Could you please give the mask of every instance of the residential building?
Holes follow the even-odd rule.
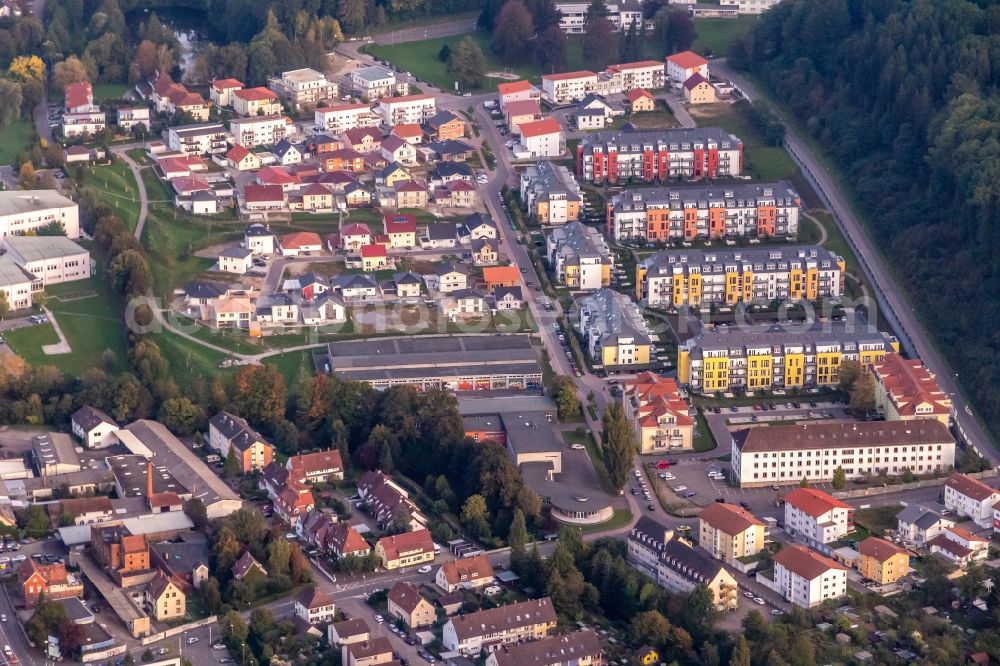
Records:
[[[688,592],[698,585],[704,585],[711,591],[715,607],[719,610],[731,610],[737,607],[739,594],[737,582],[719,561],[710,557],[704,552],[695,548],[687,541],[674,535],[672,531],[648,517],[643,516],[632,528],[627,539],[627,559],[630,564],[650,577],[660,585],[674,591]]]
[[[450,618],[443,628],[442,643],[447,650],[455,651],[467,656],[478,656],[482,649],[493,650],[502,645],[509,645],[546,638],[554,632],[558,620],[551,601],[548,597],[539,599],[510,604]]]
[[[936,511],[927,508],[919,504],[911,503],[896,515],[897,523],[896,535],[905,542],[918,546],[922,546],[935,537],[944,532],[945,528],[954,526],[956,521],[948,517],[943,516]],[[994,505],[994,530],[997,530],[997,509]]]
[[[432,625],[436,618],[435,608],[426,598],[421,595],[418,586],[408,581],[397,581],[390,589],[387,596],[387,605],[388,615],[392,618],[403,621],[408,628],[412,630],[421,627],[426,627]]]
[[[596,87],[598,80],[598,75],[591,71],[576,71],[565,73],[542,75],[542,97],[551,104],[561,105],[582,99]]]
[[[370,631],[366,623],[361,618],[354,618],[331,624],[328,628],[328,642],[332,645],[339,646],[368,641],[370,637]]]
[[[436,101],[433,96],[425,94],[416,94],[397,97],[380,99],[378,103],[378,111],[382,118],[383,124],[390,126],[405,124],[423,124],[436,114]]]
[[[106,122],[106,115],[93,102],[93,94],[91,84],[85,80],[81,82],[72,83],[66,86],[64,97],[64,112],[62,118],[62,130],[63,136],[70,138],[78,136],[92,136],[104,130]]]
[[[711,251],[691,249],[661,251],[636,263],[636,298],[646,300],[649,306],[670,309],[711,306],[732,306],[742,303],[768,304],[776,301],[833,299],[843,296],[846,266],[842,257],[822,247],[777,247]]]
[[[321,252],[323,248],[322,240],[317,232],[292,232],[281,237],[280,242],[281,252],[283,256],[297,256],[301,254],[309,254],[315,252]]]
[[[846,595],[847,569],[836,562],[806,547],[796,544],[787,544],[774,555],[773,589],[781,594],[788,601],[802,608],[809,609],[826,601],[838,599]],[[767,577],[758,576],[758,581],[767,584],[771,582]]]
[[[430,533],[427,529],[417,529],[417,530],[391,536],[384,537],[377,542],[374,550],[383,567],[388,570],[417,565],[433,561],[435,553]]]
[[[8,256],[44,286],[86,279],[91,277],[93,270],[93,262],[88,251],[66,237],[60,236],[23,236],[13,235],[2,238],[2,245]]]
[[[326,592],[315,586],[306,586],[296,596],[294,602],[294,615],[310,625],[330,622],[336,617],[334,600]]]
[[[649,181],[683,178],[690,179],[710,179],[741,176],[743,167],[743,145],[741,140],[722,129],[707,127],[703,128],[675,128],[655,130],[598,132],[585,137],[577,148],[577,176],[596,183],[615,183],[631,179]]]
[[[429,223],[424,232],[425,236],[421,238],[421,246],[427,249],[454,249],[457,243],[456,224],[449,222]]]
[[[434,583],[447,594],[461,590],[478,589],[491,585],[494,581],[493,567],[487,555],[482,554],[471,557],[449,561],[441,565],[435,575]]]
[[[498,233],[496,224],[491,218],[480,213],[474,213],[465,219],[464,225],[468,233],[470,240],[485,239],[498,239]]]
[[[605,2],[606,17],[615,30],[621,32],[628,32],[634,24],[639,30],[644,30],[649,27],[643,20],[643,13],[640,3],[626,0],[619,2]],[[578,1],[564,1],[556,2],[555,7],[560,13],[560,21],[559,25],[563,32],[571,35],[584,33],[590,3]]]
[[[292,128],[292,123],[285,117],[281,115],[269,115],[265,116],[253,116],[242,118],[235,118],[230,121],[230,127],[234,142],[238,145],[248,148],[265,145],[273,145],[281,141]]]
[[[387,526],[393,523],[400,512],[400,507],[404,507],[411,519],[410,525],[405,526],[412,530],[419,530],[426,526],[428,521],[403,488],[391,478],[376,469],[366,473],[358,483],[358,494],[369,508],[369,512],[381,526]]]
[[[115,441],[113,435],[119,428],[115,420],[103,411],[89,405],[85,405],[73,413],[71,417],[71,429],[73,434],[80,439],[86,448],[102,448],[112,445]]]
[[[338,558],[351,557],[366,557],[371,551],[371,547],[354,527],[346,523],[337,523],[330,532],[326,542],[326,550],[332,555]]]
[[[637,378],[625,380],[622,385],[622,394],[626,415],[632,422],[640,454],[649,454],[665,452],[674,449],[689,450],[693,448],[694,417],[687,402],[681,398],[680,390],[674,378],[665,377],[647,371],[638,374]]]
[[[647,366],[656,360],[652,354],[652,333],[635,303],[625,295],[609,288],[603,288],[578,300],[578,328],[582,333],[587,351],[594,364],[607,368],[619,368],[623,366]]]
[[[438,281],[437,289],[442,294],[449,294],[468,288],[468,283],[469,271],[464,265],[449,261],[437,267],[436,274]]]
[[[994,513],[993,508],[1000,500],[1000,491],[979,480],[960,473],[954,473],[944,483],[944,504],[946,508],[953,511],[959,515],[968,517],[981,527],[992,527]],[[906,427],[907,424],[902,423],[897,427]],[[926,422],[923,420],[908,423]]]
[[[489,312],[484,296],[477,291],[470,289],[460,289],[451,293],[449,297],[441,302],[442,310],[446,316],[452,319],[470,316],[480,316]]]
[[[531,158],[542,157],[559,157],[563,152],[563,138],[562,129],[557,120],[553,118],[544,119],[521,124],[518,129],[520,136],[520,142]]]
[[[604,663],[601,643],[597,635],[590,628],[562,635],[555,635],[535,641],[512,645],[504,645],[489,653],[484,666],[599,666]]]
[[[404,82],[398,82],[394,72],[386,67],[378,66],[370,66],[368,67],[358,67],[351,72],[350,78],[353,94],[367,102],[373,102],[382,98],[397,95],[407,95],[409,91],[409,85]]]
[[[428,193],[426,187],[420,182],[413,180],[396,182],[392,189],[393,203],[396,208],[426,208],[428,201]]]
[[[989,556],[989,540],[985,537],[973,534],[961,527],[949,527],[944,529],[943,533],[930,540],[926,544],[932,554],[939,554],[964,569],[972,562],[986,560]]]
[[[49,601],[82,596],[84,592],[83,584],[80,578],[75,574],[67,572],[64,564],[41,564],[33,559],[25,559],[17,568],[18,578],[26,608],[34,608],[42,598]]]
[[[345,171],[357,174],[365,172],[365,156],[355,150],[349,149],[339,149],[319,155],[321,170],[325,173],[333,173],[341,171]]]
[[[804,388],[836,385],[839,380],[839,367],[844,360],[854,360],[865,366],[882,360],[886,354],[899,351],[899,343],[895,338],[859,323],[832,322],[820,323],[806,329],[799,327],[792,333],[777,325],[766,330],[742,331],[740,327],[707,329],[678,346],[678,380],[693,392],[707,394],[719,391]]]
[[[210,88],[210,100],[218,107],[228,107],[232,106],[233,94],[243,88],[245,84],[232,78],[212,80]]]
[[[288,525],[294,526],[311,511],[315,508],[315,498],[309,488],[295,481],[289,481],[279,490],[273,501],[275,514]]]
[[[474,264],[484,266],[495,265],[498,261],[499,257],[500,241],[491,239],[476,239],[471,241],[471,249]]]
[[[345,643],[342,648],[342,654],[341,665],[346,666],[376,666],[380,664],[396,664],[393,658],[392,646],[388,638],[382,637],[376,637],[360,642]]]
[[[528,213],[542,224],[561,224],[579,220],[581,212],[583,199],[582,192],[571,171],[565,165],[556,165],[546,160],[529,166],[522,172],[519,180],[521,199]]]
[[[724,8],[729,7],[736,7],[739,14],[746,14],[755,15],[760,14],[778,4],[781,0],[720,0],[720,6]]]
[[[187,533],[180,538],[174,540],[155,543],[150,545],[150,556],[151,564],[179,584],[183,590],[199,589],[209,576],[210,553],[206,537],[199,533]]]
[[[361,247],[359,252],[361,261],[361,267],[364,272],[373,272],[385,269],[391,265],[385,245],[379,244],[374,244]]]
[[[682,84],[689,79],[695,74],[698,74],[706,79],[709,79],[709,64],[707,60],[701,56],[690,51],[679,52],[666,58],[666,74],[668,79],[677,84]]]
[[[374,280],[366,275],[350,274],[339,277],[335,285],[340,291],[345,301],[366,301],[375,300],[378,295],[378,286]]]
[[[622,90],[630,90],[638,88],[651,89],[657,89],[665,87],[665,68],[663,63],[655,60],[647,60],[643,61],[612,65],[607,68],[607,73],[616,79],[616,83]]]
[[[262,115],[281,115],[281,104],[276,93],[264,87],[238,89],[232,93],[232,107],[237,114],[244,117]]]
[[[546,237],[546,254],[553,269],[558,283],[574,290],[592,291],[610,286],[613,261],[611,253],[605,240],[597,229],[585,225],[578,221],[573,221],[549,231]]]
[[[304,143],[295,144],[287,139],[283,139],[272,148],[270,152],[277,157],[277,163],[283,166],[290,166],[300,164],[308,153]]]
[[[904,359],[900,354],[887,354],[883,360],[872,365],[871,370],[876,382],[876,403],[885,415],[886,420],[911,420],[921,418],[936,418],[944,424],[948,425],[953,407],[951,399],[941,388],[934,375],[919,359]]]
[[[423,142],[424,134],[424,130],[420,125],[414,124],[407,124],[405,125],[398,125],[391,128],[390,134],[398,137],[410,144],[415,146],[419,145]],[[450,114],[450,112],[441,112],[437,115]]]
[[[336,134],[340,134],[352,129],[377,126],[380,120],[372,111],[371,107],[366,104],[340,104],[326,107],[316,107],[314,114],[314,122],[318,129]]]
[[[497,86],[500,106],[501,111],[506,112],[507,105],[514,102],[533,100],[537,102],[540,100],[541,92],[532,84],[528,81],[524,80],[515,81],[502,83]]]
[[[700,238],[713,240],[742,237],[757,238],[794,237],[798,234],[801,199],[789,181],[762,184],[732,183],[717,185],[676,185],[654,188],[629,189],[614,195],[607,213],[608,235],[617,240],[642,239],[650,241],[690,241]]]
[[[355,253],[359,251],[362,246],[369,245],[373,243],[373,235],[367,224],[361,223],[351,223],[342,227],[340,234],[340,247],[349,252]]]
[[[412,272],[403,272],[401,273],[394,273],[392,283],[395,289],[395,296],[398,298],[419,298],[423,292],[424,279],[419,275]]]
[[[860,556],[858,563],[858,571],[863,577],[882,585],[892,584],[909,573],[909,555],[907,551],[889,541],[870,535],[856,546]]]
[[[717,101],[715,88],[711,85],[707,79],[700,74],[695,73],[683,83],[683,90],[685,101],[690,105],[711,104]]]
[[[77,203],[53,190],[0,190],[0,238],[16,235],[28,235],[54,223],[62,224],[66,237],[72,239],[80,238],[79,209]]]
[[[465,137],[465,121],[460,118],[450,111],[445,110],[439,112],[426,121],[426,132],[431,139],[440,141],[460,139]]]
[[[537,99],[528,99],[508,102],[504,108],[504,118],[512,135],[520,135],[520,126],[524,124],[544,119]]]
[[[414,215],[410,213],[398,213],[394,214],[387,214],[383,216],[384,233],[389,237],[389,248],[411,248],[417,246],[416,231],[416,220]]]
[[[800,487],[794,489],[784,497],[784,517],[785,529],[789,534],[801,537],[816,545],[824,545],[837,540],[854,530],[854,510],[852,506],[818,489]]]
[[[269,79],[268,87],[277,94],[296,110],[309,107],[314,107],[327,98],[336,98],[338,94],[337,84],[326,79],[325,75],[309,68],[283,72],[281,76]]]
[[[236,145],[226,153],[226,158],[230,165],[240,171],[253,171],[261,168],[262,162],[258,154],[250,151],[240,145]]]
[[[280,253],[280,247],[274,233],[270,231],[269,227],[259,224],[251,224],[245,229],[244,244],[254,255],[265,255]]]
[[[357,127],[344,131],[342,137],[345,145],[358,152],[363,153],[379,152],[383,138],[381,130],[375,126],[367,126],[365,127]]]
[[[209,442],[211,447],[219,452],[223,458],[227,458],[233,448],[240,463],[240,469],[244,474],[263,469],[273,459],[273,447],[242,418],[228,412],[219,412],[209,422]]]
[[[227,131],[224,125],[217,123],[213,124],[197,124],[171,127],[167,127],[167,146],[169,150],[181,152],[187,155],[221,155],[228,152]]]
[[[413,166],[417,164],[416,151],[413,145],[404,139],[396,135],[390,135],[381,142],[381,153],[384,158],[390,162],[395,162],[404,166]]]
[[[119,107],[116,111],[116,122],[121,132],[133,132],[140,125],[144,127],[143,131],[148,132],[150,127],[150,110],[145,107]]]
[[[332,480],[344,480],[344,467],[340,451],[336,450],[328,450],[290,456],[285,466],[291,477],[298,481],[306,483],[319,482],[328,482]]]
[[[955,443],[947,429],[937,421],[930,419],[910,422],[827,422],[745,429],[734,433],[732,445],[732,466],[736,482],[743,487],[799,482],[804,478],[811,482],[831,481],[837,468],[843,469],[848,479],[864,478],[882,473],[899,475],[908,470],[916,474],[927,474],[943,471],[954,465]]]
[[[632,114],[655,111],[656,107],[656,101],[654,96],[646,90],[641,88],[635,88],[628,91],[626,97],[628,101],[629,109]]]
[[[159,570],[150,583],[145,593],[145,605],[154,619],[161,622],[165,622],[186,616],[186,594],[181,584]]]
[[[733,566],[737,566],[739,558],[754,556],[763,549],[767,530],[764,523],[747,510],[733,504],[713,502],[705,507],[698,515],[699,523],[698,544],[713,557]]]

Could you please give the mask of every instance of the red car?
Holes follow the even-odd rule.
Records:
[[[670,463],[666,460],[661,460],[656,463],[656,470],[665,470],[670,468]]]

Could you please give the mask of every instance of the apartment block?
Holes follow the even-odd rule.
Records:
[[[556,165],[549,161],[541,161],[525,169],[520,175],[520,193],[527,212],[542,224],[561,224],[578,220],[582,209],[583,194],[571,171],[563,165]]]
[[[859,543],[857,549],[860,555],[858,562],[858,571],[864,578],[872,580],[881,585],[885,585],[893,583],[909,573],[909,555],[907,551],[891,542],[874,536],[870,536]]]
[[[478,656],[483,648],[494,649],[502,645],[510,645],[532,640],[540,640],[550,635],[556,629],[557,617],[549,597],[526,601],[452,617],[443,627],[442,642],[446,650],[459,652],[466,656]]]
[[[171,127],[167,129],[167,147],[172,151],[178,151],[190,155],[208,155],[224,154],[228,151],[227,134],[226,128],[221,124],[199,124]]]
[[[968,517],[981,527],[993,527],[994,506],[1000,501],[1000,491],[978,480],[964,474],[954,473],[944,483],[944,503],[946,508],[953,511],[959,515]],[[904,422],[899,425],[903,426],[909,422]]]
[[[785,496],[784,517],[785,529],[789,534],[805,539],[815,545],[826,544],[837,540],[854,530],[853,516],[854,512],[853,507],[820,490],[809,488],[795,488]]]
[[[739,14],[746,14],[755,15],[760,14],[778,4],[782,0],[720,0],[719,5],[724,8],[731,7],[736,7]]]
[[[603,662],[603,650],[598,636],[589,628],[563,635],[552,636],[539,640],[516,645],[505,645],[490,653],[485,662],[485,666],[581,666],[600,666]]]
[[[740,139],[720,128],[672,128],[659,130],[597,132],[584,138],[577,149],[577,177],[597,183],[605,182],[614,183],[631,179],[653,182],[679,178],[698,179],[740,176],[743,168],[743,145]]]
[[[378,112],[381,116],[384,125],[391,126],[409,124],[416,124],[421,125],[436,114],[436,101],[433,96],[424,94],[417,94],[398,97],[380,99],[378,105]]]
[[[623,381],[623,401],[626,415],[632,422],[640,454],[662,453],[671,450],[691,450],[693,445],[694,419],[689,405],[681,396],[676,380],[649,372],[643,372],[633,379]]]
[[[769,238],[794,238],[798,233],[801,199],[790,182],[780,181],[773,183],[734,183],[703,185],[677,185],[655,188],[627,189],[613,196],[607,211],[608,236],[617,240],[642,239],[650,241],[692,241],[696,239]]]
[[[699,520],[698,544],[714,558],[733,566],[737,565],[738,558],[756,555],[763,549],[766,533],[765,524],[748,511],[733,504],[715,502],[705,507],[698,516]]]
[[[642,61],[612,65],[605,70],[614,78],[622,90],[629,90],[637,88],[652,89],[663,88],[665,84],[665,70],[664,63],[653,60]]]
[[[945,426],[933,419],[904,422],[828,422],[746,429],[734,432],[731,449],[733,470],[736,482],[742,487],[795,483],[805,479],[811,482],[831,481],[837,468],[843,469],[848,479],[865,478],[884,473],[898,475],[908,470],[920,475],[944,471],[955,464],[955,441]]]
[[[359,67],[351,72],[350,79],[353,94],[368,102],[395,95],[407,95],[409,91],[409,85],[404,82],[397,82],[395,74],[392,70],[379,66],[371,66],[369,67]]]
[[[806,547],[796,544],[788,544],[774,556],[774,579],[772,588],[781,594],[789,602],[802,608],[808,609],[818,605],[829,599],[838,599],[846,594],[847,569],[836,562]],[[757,581],[766,584],[770,582],[766,577],[760,576]]]
[[[876,382],[876,403],[883,412],[887,420],[910,420],[918,418],[936,418],[947,426],[953,408],[951,399],[940,387],[933,373],[918,359],[905,359],[898,354],[888,354],[882,361],[871,366],[871,370]]]
[[[610,250],[600,232],[577,221],[553,229],[546,235],[546,254],[554,270],[557,282],[575,290],[590,291],[610,286],[613,261]]]
[[[714,306],[732,306],[742,303],[768,304],[777,301],[817,300],[842,297],[846,272],[844,258],[822,247],[781,247],[732,250],[665,250],[636,263],[636,298],[646,300],[651,307],[672,308]]]
[[[586,349],[594,364],[607,368],[620,368],[624,366],[648,366],[654,359],[652,351],[652,334],[635,303],[625,295],[608,288],[603,288],[578,301],[578,327],[583,336]]]
[[[887,353],[899,352],[899,341],[888,334],[872,330],[865,324],[841,322],[823,322],[804,329],[802,324],[793,330],[781,325],[775,325],[765,331],[744,331],[736,327],[720,326],[706,330],[678,346],[678,380],[693,392],[703,394],[737,390],[781,389],[805,387],[832,386],[838,383],[840,365],[845,360],[856,360],[864,366],[881,361]]]
[[[633,25],[637,25],[641,31],[647,28],[643,21],[643,15],[641,3],[633,0],[624,0],[620,2],[605,2],[606,18],[616,30],[623,32],[630,30]],[[583,34],[585,30],[586,19],[590,4],[586,2],[556,2],[556,8],[560,13],[560,21],[559,26],[565,34]]]
[[[219,452],[224,458],[228,456],[231,450],[235,451],[242,473],[248,473],[261,470],[273,459],[273,447],[242,418],[227,412],[220,412],[209,421],[209,439],[211,447]]]
[[[296,110],[306,107],[316,107],[320,101],[329,98],[336,98],[338,94],[337,84],[326,79],[325,75],[309,68],[283,72],[281,76],[269,79],[268,87],[277,94]]]
[[[80,238],[79,208],[77,203],[53,190],[0,190],[0,238],[11,236],[27,235],[51,224],[57,222],[62,225],[66,236],[71,239]],[[14,300],[7,301],[13,306]]]
[[[235,118],[230,121],[230,129],[235,143],[246,148],[274,145],[284,139],[287,134],[292,131],[294,126],[289,119],[281,115],[270,115],[268,116],[253,116],[242,118]]]
[[[335,134],[339,134],[355,128],[377,127],[381,120],[367,104],[344,104],[332,106],[317,107],[314,113],[314,123],[320,129]]]
[[[501,110],[506,111],[508,104],[520,101],[539,101],[541,93],[537,87],[525,80],[520,80],[507,83],[502,83],[498,85],[498,93]]]
[[[552,104],[560,105],[583,99],[588,94],[592,92],[598,83],[598,73],[586,70],[554,74],[542,75],[542,97]]]
[[[709,65],[706,59],[691,51],[686,51],[673,54],[666,58],[666,73],[669,79],[678,84],[682,84],[692,76],[697,74],[708,80],[709,76]]]
[[[232,95],[232,106],[235,112],[242,116],[271,115],[281,114],[281,104],[276,93],[264,87],[256,87],[235,91]]]
[[[557,120],[553,118],[545,118],[543,119],[519,124],[520,143],[532,158],[539,157],[558,157],[563,153],[564,143],[562,128]]]

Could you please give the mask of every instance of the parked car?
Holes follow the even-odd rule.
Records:
[[[429,573],[432,569],[433,568],[429,565],[425,565],[417,569],[418,573],[424,574]]]

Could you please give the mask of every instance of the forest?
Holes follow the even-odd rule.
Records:
[[[1000,432],[1000,387],[993,381],[1000,371],[1000,238],[997,227],[1000,211],[1000,91],[1000,3],[983,0],[787,0],[764,15],[749,36],[733,44],[730,61],[754,74],[771,94],[823,145],[843,172],[869,222],[869,229],[911,300],[993,433]]]

